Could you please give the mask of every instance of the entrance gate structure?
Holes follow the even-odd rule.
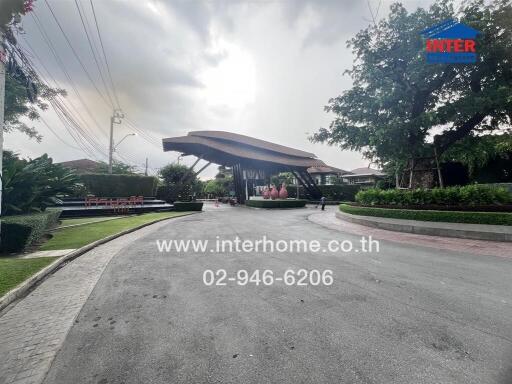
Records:
[[[321,198],[321,193],[313,178],[306,170],[310,167],[325,167],[326,165],[313,154],[281,145],[243,135],[222,131],[193,131],[184,136],[167,138],[163,139],[163,150],[181,152],[182,156],[193,155],[198,158],[192,168],[202,159],[209,162],[196,173],[196,175],[210,164],[214,163],[232,168],[234,179],[235,192],[238,202],[244,204],[247,198],[252,195],[254,187],[258,182],[269,185],[271,176],[283,172],[291,172],[302,186],[308,197],[315,200]]]

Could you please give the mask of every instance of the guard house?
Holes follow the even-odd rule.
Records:
[[[312,199],[318,199],[322,196],[319,188],[306,169],[313,167],[327,167],[324,163],[311,153],[247,136],[223,131],[193,131],[184,136],[163,139],[163,150],[181,152],[183,156],[192,155],[198,157],[192,168],[202,159],[209,162],[198,171],[196,175],[212,163],[231,167],[233,171],[236,197],[241,204],[255,194],[256,186],[270,185],[270,177],[281,172],[291,172],[303,187],[308,196]]]

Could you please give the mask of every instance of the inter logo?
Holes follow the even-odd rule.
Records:
[[[454,20],[450,19],[422,31],[422,35],[426,38],[426,59],[428,63],[459,63],[463,64],[470,63],[475,63],[477,59],[476,45],[475,38],[480,32],[472,28]]]

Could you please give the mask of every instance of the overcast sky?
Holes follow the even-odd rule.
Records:
[[[311,152],[330,165],[348,170],[369,164],[360,154],[309,142],[307,136],[322,126],[327,126],[332,117],[322,110],[327,101],[351,86],[351,80],[342,71],[351,67],[353,58],[345,42],[369,23],[370,14],[366,0],[201,1],[189,0],[135,0],[119,1],[93,0],[100,30],[120,105],[130,121],[159,141],[165,137],[184,135],[191,130],[224,130],[248,135]],[[110,116],[112,112],[74,0],[47,0],[95,84],[90,81],[69,47],[44,0],[36,0],[34,10],[86,107],[72,89],[71,83],[46,44],[31,15],[23,17],[24,37],[19,41],[31,51],[35,65],[53,85],[53,80],[68,91],[67,102],[71,110],[102,146],[102,152],[95,152],[96,159],[106,160]],[[24,157],[35,157],[47,152],[56,162],[92,156],[81,152],[53,111],[42,112],[45,121],[51,125],[56,136],[40,123],[32,123],[44,137],[40,144],[20,134],[6,134],[5,147],[14,150]],[[163,152],[160,146],[151,144],[141,135],[126,138],[118,147],[117,155],[141,166],[148,156],[151,172],[177,159],[177,153]],[[94,46],[99,51],[100,47],[89,0],[80,0]],[[115,126],[115,141],[134,131],[127,123]],[[409,10],[421,5],[427,6],[430,1],[404,1]],[[379,13],[380,18],[388,12],[391,1],[382,1]],[[203,178],[214,176],[216,168],[212,167],[203,173]],[[110,87],[105,65],[99,57],[106,84]],[[379,0],[371,0],[375,10]],[[107,101],[103,101],[95,86]],[[192,163],[194,159],[186,159],[185,163]]]

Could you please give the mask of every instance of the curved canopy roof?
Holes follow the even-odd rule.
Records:
[[[327,166],[321,160],[317,159],[314,154],[251,137],[224,131],[193,131],[184,136],[163,139],[163,151],[177,151],[182,152],[186,155],[193,155],[218,164],[229,166],[240,164],[246,168],[259,169],[272,168],[277,171],[292,169]]]

